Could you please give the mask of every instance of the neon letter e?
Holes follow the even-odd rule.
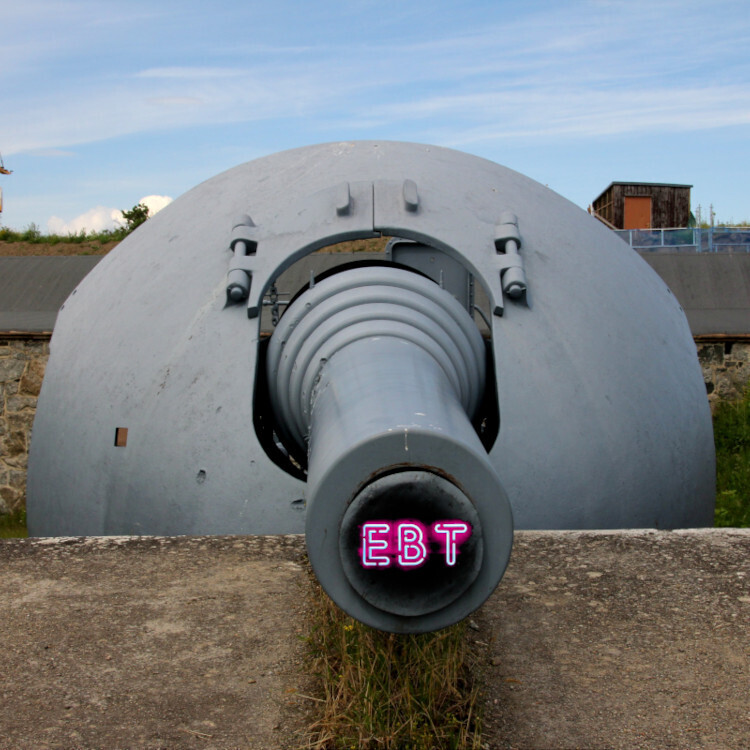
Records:
[[[386,555],[380,554],[376,554],[376,551],[388,550],[389,546],[388,536],[390,531],[390,524],[386,522],[367,522],[362,525],[361,530],[362,545],[360,549],[361,561],[363,567],[388,567],[390,564],[390,558]],[[381,538],[374,538],[379,535]]]

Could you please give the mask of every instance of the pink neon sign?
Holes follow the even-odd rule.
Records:
[[[428,527],[416,520],[404,519],[397,521],[370,521],[361,525],[361,545],[359,549],[361,565],[366,568],[387,568],[394,564],[405,569],[416,568],[425,563],[430,554],[430,546],[436,547],[445,558],[445,564],[450,567],[455,566],[460,547],[471,535],[471,525],[463,521],[455,519],[436,521]]]

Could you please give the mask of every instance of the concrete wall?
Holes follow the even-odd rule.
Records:
[[[26,471],[32,426],[36,405],[49,352],[48,340],[11,338],[0,337],[0,514],[23,508],[25,503]],[[697,342],[698,357],[702,367],[709,401],[712,407],[720,400],[739,399],[750,381],[750,342],[727,342],[717,343]]]
[[[25,507],[26,473],[32,425],[49,351],[49,342],[45,339],[30,339],[0,338],[0,513],[6,513]]]

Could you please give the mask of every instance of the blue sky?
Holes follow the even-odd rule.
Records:
[[[0,56],[0,152],[12,175],[0,177],[4,200],[1,223],[20,230],[34,221],[43,231],[90,228],[149,195],[175,197],[215,174],[261,155],[312,143],[360,139],[406,140],[448,146],[491,159],[533,177],[584,208],[613,180],[692,183],[692,206],[713,204],[719,220],[750,219],[750,8],[748,0],[531,0],[442,2],[438,0],[261,1],[27,0],[3,5]]]

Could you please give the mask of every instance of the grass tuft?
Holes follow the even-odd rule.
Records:
[[[0,538],[12,538],[27,537],[28,533],[26,525],[26,511],[22,509],[8,514],[0,514]]]
[[[741,400],[733,402],[720,402],[714,413],[714,436],[716,448],[717,480],[717,490],[715,516],[715,526],[728,527],[750,527],[750,388],[749,386]]]
[[[478,686],[473,676],[476,668],[467,644],[464,622],[435,633],[412,635],[398,635],[381,632],[357,622],[340,610],[314,581],[313,623],[309,640],[313,672],[322,684],[322,714],[312,726],[312,739],[307,747],[316,750],[355,748],[365,750],[466,750],[481,748],[481,718],[479,714]]]

